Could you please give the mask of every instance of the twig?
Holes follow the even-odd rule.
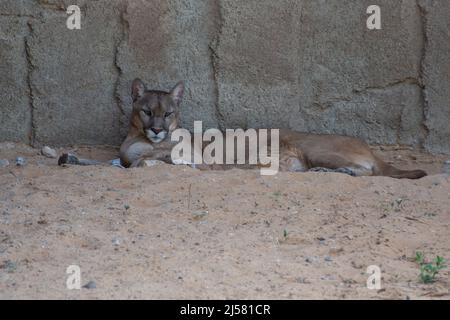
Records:
[[[191,190],[192,184],[189,185],[188,194],[188,210],[190,210],[191,202]]]
[[[15,177],[18,184],[19,182],[20,184],[20,180],[18,176],[11,170],[9,170],[9,173]]]
[[[422,295],[422,296],[439,297],[449,296],[450,294],[449,292],[429,292]]]
[[[411,221],[415,221],[426,225],[430,225],[429,224],[418,219],[413,217],[407,217],[409,216],[405,217],[404,218]]]

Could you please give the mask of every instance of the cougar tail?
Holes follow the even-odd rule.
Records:
[[[401,170],[393,166],[388,164],[382,160],[376,157],[376,162],[375,175],[382,176],[386,176],[398,179],[419,179],[428,176],[426,172],[422,170]]]
[[[64,153],[58,160],[58,165],[61,166],[69,164],[70,165],[88,166],[91,165],[100,165],[103,163],[102,162],[94,160],[85,159],[81,159],[75,156],[75,155]]]

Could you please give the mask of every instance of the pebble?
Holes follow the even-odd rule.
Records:
[[[121,244],[121,240],[118,238],[114,238],[112,241],[113,245],[118,246]]]
[[[47,146],[46,146],[42,148],[41,152],[45,157],[54,159],[58,157],[56,150],[53,149]]]
[[[324,260],[327,262],[332,262],[333,261],[331,257],[327,256],[327,258],[326,256]]]
[[[88,282],[85,286],[84,284],[83,288],[88,289],[96,289],[97,287],[96,288],[96,283],[93,281]]]
[[[198,220],[203,218],[207,216],[210,213],[207,211],[196,211],[198,212],[194,212],[193,215],[194,219],[197,219]]]
[[[324,275],[326,276],[322,276],[319,278],[323,281],[334,281],[337,279],[332,275]]]
[[[296,282],[302,284],[307,284],[311,283],[306,279],[308,278],[300,277],[296,279]]]
[[[5,269],[6,272],[9,273],[13,273],[15,272],[17,268],[17,264],[14,262],[10,260],[8,260],[4,262],[4,263],[0,268]]]
[[[450,173],[450,160],[448,160],[444,162],[444,166],[443,167],[442,172],[448,174],[446,173]]]
[[[10,164],[8,160],[4,159],[0,159],[0,168],[4,168],[8,166],[10,165],[8,164]]]
[[[111,165],[115,167],[121,168],[122,169],[126,169],[122,166],[121,161],[120,159],[115,159],[111,161]]]
[[[161,165],[166,164],[162,161],[158,160],[145,160],[142,165],[144,166],[142,167],[153,167],[159,165]]]
[[[16,165],[19,166],[25,166],[26,164],[26,159],[22,157],[17,157],[16,160]]]

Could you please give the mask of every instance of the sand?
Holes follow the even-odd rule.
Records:
[[[384,299],[450,299],[449,269],[441,270],[433,284],[422,284],[419,278],[419,266],[414,260],[415,252],[422,251],[431,260],[437,255],[450,259],[450,176],[439,173],[445,156],[436,156],[398,147],[376,147],[383,158],[400,167],[426,169],[431,176],[415,181],[376,177],[355,178],[335,173],[281,173],[273,177],[262,177],[258,170],[202,171],[183,166],[160,165],[152,167],[126,170],[107,166],[79,167],[58,167],[55,160],[40,155],[40,151],[20,144],[2,143],[0,147],[0,159],[8,159],[12,164],[18,155],[28,159],[25,167],[9,166],[0,170],[0,299]],[[56,150],[74,152],[81,156],[102,160],[117,158],[117,149],[112,147],[74,147]],[[71,265],[80,266],[82,286],[93,281],[95,289],[67,290],[67,268]],[[367,289],[367,266],[378,265],[382,270],[381,290]]]

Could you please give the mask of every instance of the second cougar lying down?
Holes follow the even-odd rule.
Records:
[[[280,167],[282,171],[293,171],[297,172],[316,171],[341,172],[355,176],[387,176],[395,178],[419,179],[427,175],[425,171],[419,170],[408,171],[398,169],[386,163],[376,156],[365,142],[356,138],[337,135],[322,135],[303,133],[290,130],[280,130]],[[129,133],[121,147],[120,154],[122,165],[126,167],[139,167],[146,159],[159,160],[171,163],[171,151],[174,144],[171,140],[171,133],[179,127],[179,113],[181,101],[184,93],[184,84],[180,82],[170,92],[147,90],[142,80],[136,79],[132,85],[133,108]],[[67,154],[59,163],[68,163],[82,164],[75,157],[75,161],[67,161]]]

